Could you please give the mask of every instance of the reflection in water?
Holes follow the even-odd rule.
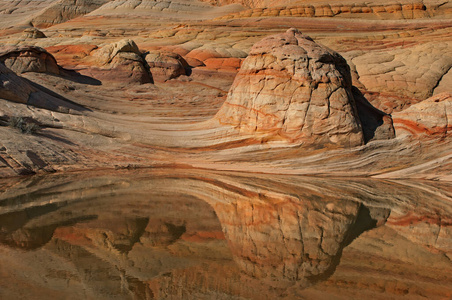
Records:
[[[339,297],[353,298],[361,288],[374,297],[421,296],[440,299],[452,295],[452,254],[451,219],[452,213],[451,188],[445,184],[394,182],[359,179],[328,179],[312,177],[245,174],[188,170],[156,170],[149,172],[121,172],[116,175],[95,174],[63,175],[3,180],[0,185],[3,191],[0,200],[0,298],[77,299],[254,299]],[[392,262],[398,262],[398,275],[389,280],[377,280],[382,273],[390,271]],[[397,287],[389,288],[396,278]]]

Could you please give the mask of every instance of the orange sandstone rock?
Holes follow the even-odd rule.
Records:
[[[444,137],[450,135],[452,128],[452,93],[442,93],[411,106],[407,109],[394,114],[394,124],[397,135],[407,134],[412,136],[423,137],[421,136]]]

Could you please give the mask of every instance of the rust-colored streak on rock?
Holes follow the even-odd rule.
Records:
[[[421,102],[411,106],[407,109],[394,114],[394,123],[397,135],[407,134],[413,136],[423,137],[424,136],[430,137],[436,136],[445,137],[451,133],[452,127],[452,95],[448,92],[439,94]]]
[[[324,47],[317,44],[310,38],[303,35],[295,29],[290,29],[286,33],[268,37],[253,46],[249,56],[245,59],[229,93],[227,100],[215,117],[223,124],[229,124],[236,127],[239,131],[249,133],[255,132],[277,134],[291,142],[321,145],[330,144],[340,147],[351,147],[363,144],[363,136],[360,122],[358,118],[354,100],[351,91],[351,79],[348,65],[340,55]]]

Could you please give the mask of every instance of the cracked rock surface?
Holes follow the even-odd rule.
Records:
[[[351,77],[349,68],[345,60],[337,53],[318,44],[295,29],[290,29],[285,33],[267,37],[254,45],[236,77],[225,102],[215,117],[223,124],[229,124],[244,132],[260,132],[271,133],[273,139],[286,139],[292,142],[322,146],[328,144],[345,147],[352,147],[364,144],[363,134],[351,88]]]

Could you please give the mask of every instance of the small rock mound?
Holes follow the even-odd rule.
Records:
[[[97,65],[98,69],[93,69],[91,75],[100,80],[112,81],[124,83],[152,83],[152,77],[149,71],[138,47],[133,40],[124,39],[118,42],[107,45],[98,50],[94,51],[92,56],[95,65]]]
[[[225,102],[216,116],[220,123],[234,126],[243,133],[262,133],[268,139],[280,139],[295,143],[311,144],[316,146],[332,145],[340,147],[352,147],[364,144],[363,133],[351,89],[352,87],[350,70],[345,60],[337,53],[318,44],[295,29],[289,29],[287,32],[268,37],[254,45],[236,77]]]
[[[397,135],[409,135],[415,137],[435,137],[444,138],[451,135],[452,131],[452,93],[445,92],[432,97],[419,103],[415,104],[404,110],[393,114],[394,121],[394,125]]]
[[[23,31],[22,38],[31,39],[46,38],[46,36],[43,32],[36,28],[28,28]]]
[[[0,49],[0,60],[6,67],[19,74],[29,72],[49,73],[58,74],[60,73],[59,67],[54,57],[43,48],[34,46],[8,46]]]
[[[165,81],[183,75],[189,75],[189,71],[190,67],[183,57],[176,53],[167,51],[151,51],[145,55],[145,59],[149,67],[153,77],[154,81]]]

